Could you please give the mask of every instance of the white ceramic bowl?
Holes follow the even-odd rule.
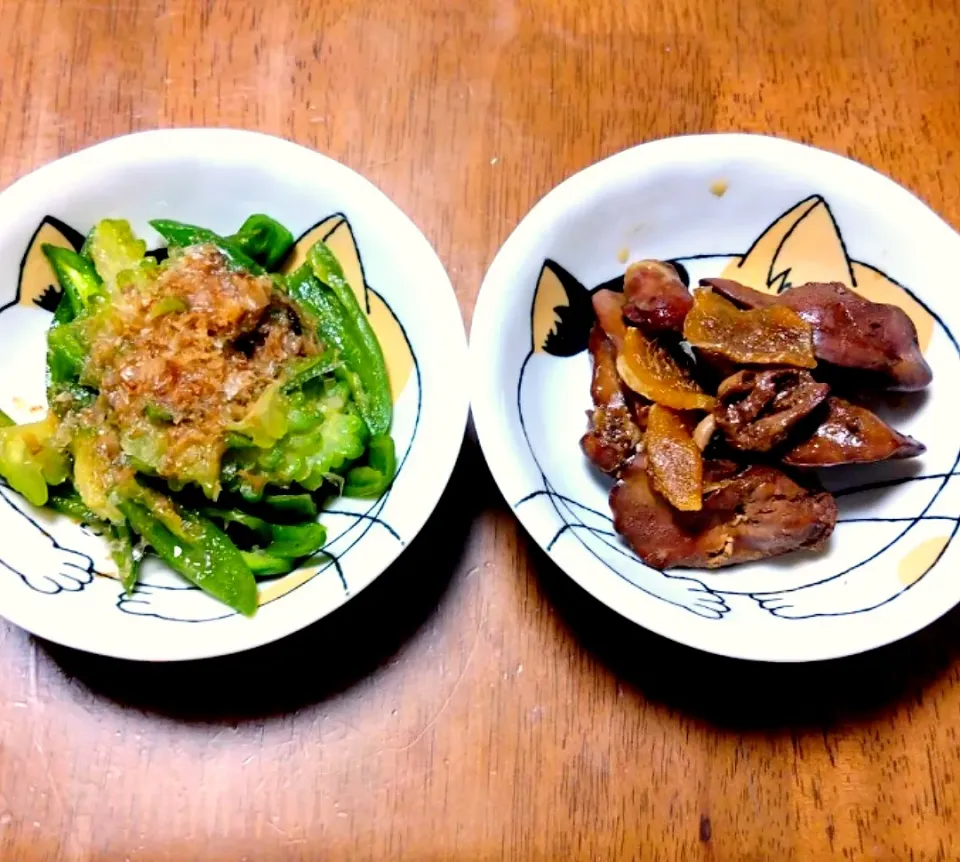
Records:
[[[955,478],[960,449],[955,413],[960,351],[952,333],[960,333],[960,298],[950,266],[960,255],[960,236],[920,201],[888,178],[842,157],[782,140],[750,135],[708,135],[651,142],[606,159],[563,182],[531,210],[498,253],[484,281],[476,307],[471,335],[473,412],[480,441],[496,481],[526,529],[562,569],[595,597],[631,620],[672,639],[718,654],[761,660],[807,661],[858,653],[908,635],[936,619],[960,601],[960,543],[953,541],[960,516],[960,486]],[[724,274],[765,290],[816,281],[841,281],[875,300],[899,304],[914,318],[935,380],[925,394],[901,398],[882,412],[897,428],[922,440],[929,449],[920,459],[820,472],[827,486],[838,493],[840,521],[826,551],[710,571],[650,569],[613,533],[607,499],[609,484],[587,462],[577,444],[586,426],[591,371],[585,338],[592,320],[589,291],[623,274],[625,261],[646,257],[680,261],[691,280]]]
[[[0,407],[22,423],[43,414],[45,332],[52,316],[38,304],[53,275],[39,250],[40,242],[72,243],[102,217],[128,218],[141,235],[162,245],[146,221],[169,217],[231,233],[249,213],[267,212],[298,233],[327,237],[355,285],[362,284],[372,323],[384,346],[395,391],[394,436],[402,465],[391,491],[375,503],[335,499],[320,518],[328,527],[327,561],[261,585],[259,611],[252,620],[235,615],[153,560],[145,566],[135,595],[125,598],[117,580],[95,574],[114,572],[102,540],[61,517],[31,508],[7,487],[0,487],[0,612],[12,622],[44,638],[87,651],[133,659],[170,660],[199,658],[244,650],[283,637],[327,615],[365,587],[391,563],[422,527],[447,483],[462,443],[468,406],[465,388],[466,341],[459,307],[444,268],[420,231],[388,198],[358,174],[322,155],[284,140],[245,131],[193,129],[146,132],[110,140],[42,167],[0,193]]]

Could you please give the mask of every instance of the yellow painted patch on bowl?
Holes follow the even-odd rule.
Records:
[[[298,570],[278,580],[261,590],[258,597],[258,603],[261,607],[283,596],[312,579],[317,573],[318,569],[310,567]]]
[[[901,561],[898,568],[898,578],[906,586],[910,586],[921,578],[934,564],[937,560],[949,541],[949,536],[941,536],[923,541],[906,554]]]
[[[542,269],[535,295],[532,319],[534,352],[545,352],[547,341],[561,321],[556,310],[569,305],[569,300],[561,282],[555,271],[548,264]]]

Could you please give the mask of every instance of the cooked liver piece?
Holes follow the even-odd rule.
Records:
[[[622,315],[649,334],[654,335],[670,331],[678,333],[682,332],[684,320],[693,303],[693,298],[675,270],[670,264],[655,260],[645,260],[629,264],[624,279],[624,291],[625,303]]]
[[[581,446],[584,452],[597,467],[607,473],[615,473],[627,459],[633,455],[640,438],[640,431],[634,419],[634,413],[624,392],[616,366],[616,346],[599,325],[595,325],[590,334],[589,349],[593,359],[593,372],[591,392],[595,407],[590,413],[590,430],[581,438]]]
[[[922,443],[893,429],[871,411],[832,395],[827,401],[827,414],[812,436],[795,446],[782,459],[789,466],[816,468],[850,464],[861,464],[893,459],[904,459],[922,454],[926,448]]]
[[[919,390],[927,386],[932,378],[932,373],[920,350],[915,326],[907,314],[897,306],[872,302],[839,283],[810,283],[789,289],[778,295],[765,294],[728,279],[703,279],[699,282],[743,308],[758,308],[776,304],[791,308],[809,323],[814,331],[814,347],[817,358],[840,368],[871,372],[887,388],[905,391]]]
[[[714,412],[717,428],[721,431],[729,445],[740,451],[769,452],[785,443],[797,424],[825,400],[829,392],[828,385],[816,382],[809,372],[792,368],[776,368],[763,370],[742,370],[727,378],[721,383],[717,393],[719,403]]]
[[[727,461],[706,461],[704,465],[704,490],[703,509],[698,512],[678,512],[653,490],[648,480],[644,458],[638,455],[625,469],[610,495],[615,529],[624,536],[643,561],[654,568],[691,567],[714,568],[775,556],[799,549],[818,550],[834,530],[837,516],[836,504],[830,493],[805,489],[780,470],[766,465],[741,466]]]
[[[597,290],[592,299],[592,303],[598,324],[613,343],[614,347],[619,350],[626,334],[626,324],[623,317],[624,294],[607,289]]]

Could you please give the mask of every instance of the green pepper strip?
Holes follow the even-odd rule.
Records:
[[[294,243],[293,235],[283,224],[264,214],[253,214],[247,218],[237,233],[226,238],[269,271],[275,271],[286,256]]]
[[[372,434],[387,433],[392,420],[392,399],[382,355],[378,346],[376,355],[371,354],[358,330],[356,322],[337,297],[333,289],[316,278],[308,265],[304,265],[288,278],[287,287],[290,296],[315,319],[321,340],[338,350],[347,367],[359,379],[360,387],[352,387],[357,408]]]
[[[255,576],[279,575],[288,573],[294,569],[296,560],[311,557],[319,551],[326,542],[327,532],[323,525],[316,523],[308,523],[296,525],[269,525],[274,539],[265,549],[241,553]]]
[[[241,551],[241,555],[255,577],[275,576],[290,573],[295,567],[295,560],[273,556],[263,551]]]
[[[189,305],[183,298],[175,296],[166,296],[154,302],[149,311],[147,316],[149,320],[154,320],[162,316],[173,313],[180,313],[189,311]]]
[[[314,555],[326,542],[327,531],[324,526],[314,521],[297,524],[272,524],[262,519],[238,509],[224,509],[206,508],[201,511],[205,516],[223,523],[237,523],[247,528],[261,539],[270,542],[263,550],[267,553],[277,557],[293,559]]]
[[[97,303],[106,297],[102,282],[92,262],[72,250],[44,243],[42,249],[49,261],[65,294],[70,300],[72,313],[74,318],[83,316],[91,312]]]
[[[224,437],[224,444],[226,449],[232,449],[249,447],[253,445],[252,439],[248,436],[234,431],[227,431]]]
[[[308,262],[315,276],[332,290],[345,312],[363,355],[363,359],[354,370],[360,377],[368,396],[371,419],[364,417],[373,436],[388,433],[392,419],[392,395],[383,352],[376,335],[353,290],[345,277],[341,266],[335,255],[323,241],[317,241],[308,252]]]
[[[55,406],[61,405],[56,396],[67,388],[74,399],[84,404],[96,394],[80,386],[78,382],[86,361],[87,348],[75,327],[70,326],[75,317],[72,299],[65,289],[56,308],[47,336],[46,377],[48,403]]]
[[[16,424],[6,413],[0,410],[0,427],[11,427]]]
[[[61,294],[60,300],[54,313],[51,327],[55,327],[70,323],[75,319],[72,300],[65,290]]]
[[[382,495],[390,486],[396,474],[396,458],[394,440],[388,435],[381,435],[370,440],[368,448],[368,464],[351,468],[347,473],[346,480],[343,490],[344,496],[364,498],[376,498]]]
[[[343,364],[331,350],[301,362],[298,369],[281,387],[281,392],[288,394],[302,388],[310,381],[333,372]]]
[[[262,275],[265,270],[236,243],[208,229],[171,220],[160,219],[149,221],[150,225],[165,238],[170,246],[181,248],[204,244],[211,244],[218,248],[234,266],[244,269],[253,275]]]
[[[78,382],[87,358],[87,347],[82,337],[71,324],[76,318],[85,316],[93,310],[96,304],[106,298],[101,279],[90,261],[70,250],[45,244],[43,250],[51,264],[63,290],[63,295],[57,307],[47,338],[47,388],[48,400],[52,405],[59,393],[68,390],[78,404],[88,404],[97,395],[94,391],[82,386]]]
[[[320,550],[326,542],[327,532],[325,527],[315,522],[292,525],[269,524],[261,519],[238,510],[205,509],[203,514],[225,523],[239,523],[256,533],[262,539],[270,539],[269,543],[263,550],[241,551],[241,555],[254,576],[269,576],[285,574],[295,569],[295,560],[312,556]]]
[[[163,405],[153,402],[148,402],[144,408],[144,414],[146,418],[153,422],[163,424],[172,422],[174,417],[170,410]]]
[[[110,531],[110,537],[108,542],[113,560],[117,566],[122,585],[127,594],[131,594],[138,580],[139,574],[139,560],[134,552],[133,537],[131,530],[127,523],[112,525]]]
[[[85,505],[77,492],[73,490],[63,491],[59,489],[67,486],[61,486],[56,490],[51,489],[46,505],[47,507],[67,516],[81,524],[85,524],[106,530],[108,524]]]
[[[159,495],[144,494],[135,499],[123,499],[117,504],[134,530],[146,540],[162,560],[198,587],[245,616],[253,616],[257,607],[257,592],[255,579],[240,552],[226,535],[205,518],[177,507]],[[162,505],[156,505],[159,497]]]
[[[268,507],[282,513],[301,517],[303,519],[315,519],[319,513],[315,502],[309,494],[303,494],[283,495],[275,494],[264,496],[263,503]]]
[[[271,536],[271,525],[262,519],[238,509],[203,508],[200,512],[205,516],[225,524],[232,523],[240,524],[264,540],[269,540]]]
[[[326,542],[327,532],[324,526],[315,522],[293,525],[271,525],[272,541],[265,551],[269,555],[283,558],[294,559],[311,556],[321,549]]]

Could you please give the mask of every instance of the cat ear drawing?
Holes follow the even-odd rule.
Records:
[[[303,233],[296,242],[283,268],[284,273],[293,272],[306,262],[308,250],[318,240],[324,241],[337,258],[361,306],[365,310],[382,348],[395,403],[403,390],[413,370],[414,362],[410,346],[398,320],[379,294],[369,286],[353,230],[347,218],[342,214],[334,214],[324,219]]]
[[[600,290],[623,291],[625,277],[621,274],[588,289],[574,276],[556,261],[547,258],[541,269],[533,298],[531,318],[532,349],[534,353],[544,353],[558,357],[571,357],[586,350],[591,329],[596,319],[592,303],[592,295]],[[688,288],[690,281],[686,267],[678,261],[670,261]]]
[[[587,348],[590,330],[595,319],[591,301],[591,293],[574,276],[553,260],[546,260],[539,275],[532,305],[532,348],[534,353],[541,352],[560,357],[574,356]]]
[[[926,350],[933,332],[934,322],[928,311],[899,284],[876,267],[855,260],[850,256],[835,217],[827,201],[820,195],[810,195],[776,218],[759,236],[742,256],[733,258],[722,271],[721,277],[735,280],[762,292],[777,293],[808,282],[838,282],[875,302],[897,305],[908,314],[916,327],[921,350]]]
[[[1,310],[15,306],[36,307],[52,312],[57,308],[62,292],[50,264],[42,250],[43,245],[47,244],[78,251],[82,248],[84,240],[83,235],[59,219],[49,215],[44,217],[31,238],[21,260],[17,291],[13,300],[0,308]]]

